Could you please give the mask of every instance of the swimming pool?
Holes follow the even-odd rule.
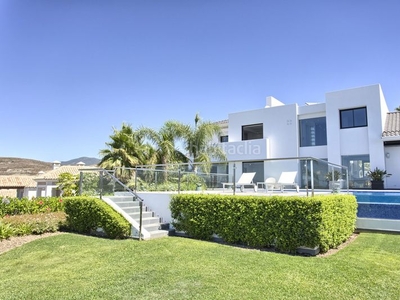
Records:
[[[351,193],[356,197],[358,205],[357,218],[357,228],[384,230],[393,230],[397,231],[400,230],[400,192],[368,191],[357,192],[359,191]]]
[[[400,204],[400,192],[389,192],[375,191],[377,192],[365,191],[356,191],[358,192],[353,192],[353,195],[355,195],[358,203],[393,203]]]

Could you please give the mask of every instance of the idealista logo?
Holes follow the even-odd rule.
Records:
[[[231,155],[257,155],[261,154],[261,149],[260,145],[256,144],[254,145],[250,142],[246,142],[244,143],[237,143],[239,144],[231,143],[224,143],[223,142],[222,147],[226,154]]]

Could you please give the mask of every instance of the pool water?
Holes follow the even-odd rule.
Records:
[[[362,218],[387,219],[400,220],[400,192],[353,192],[353,193],[357,200],[358,204],[358,208],[357,217]]]
[[[358,203],[395,203],[400,204],[400,192],[353,192],[353,193],[356,197]]]

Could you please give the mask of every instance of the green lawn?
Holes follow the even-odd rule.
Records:
[[[398,299],[400,295],[400,235],[369,233],[362,233],[354,242],[334,255],[327,257],[303,257],[245,249],[214,243],[175,237],[169,237],[151,241],[119,240],[111,240],[71,234],[60,235],[38,240],[0,255],[0,299],[259,299]]]

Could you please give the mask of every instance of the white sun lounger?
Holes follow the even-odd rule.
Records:
[[[257,185],[253,183],[253,179],[256,173],[257,172],[253,172],[249,173],[242,173],[242,174],[239,179],[236,183],[236,187],[238,187],[239,186],[242,193],[244,190],[244,186],[252,186],[255,192],[256,190],[257,192]],[[222,183],[223,185],[223,191],[225,191],[225,187],[228,186],[232,186],[235,184],[233,183]]]
[[[290,172],[282,172],[279,179],[274,185],[276,188],[280,188],[281,192],[283,192],[285,186],[293,186],[295,187],[297,192],[299,192],[299,185],[295,182],[296,174],[297,176],[297,171],[294,171]]]

